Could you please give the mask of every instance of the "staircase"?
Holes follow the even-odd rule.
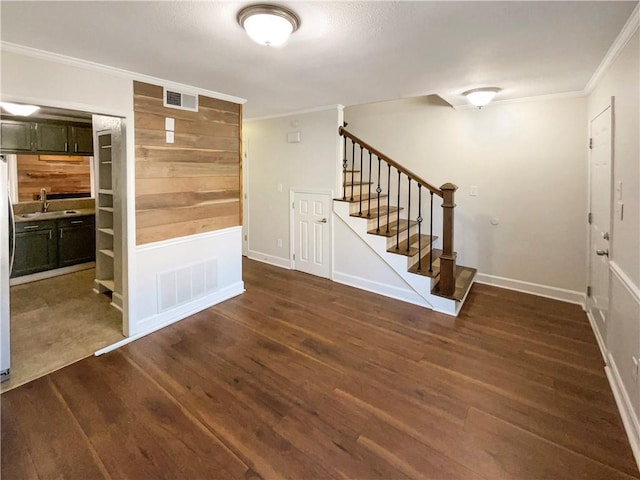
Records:
[[[457,187],[449,182],[438,189],[340,126],[339,134],[344,137],[343,176],[342,197],[334,200],[334,212],[414,290],[423,301],[423,306],[451,315],[458,314],[471,287],[477,269],[456,265],[456,254],[453,249],[454,197]],[[441,237],[434,235],[434,195],[442,199]]]

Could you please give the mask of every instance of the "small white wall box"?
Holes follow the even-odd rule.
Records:
[[[300,143],[301,141],[301,134],[298,130],[298,132],[291,132],[287,134],[287,142],[290,143]]]
[[[168,131],[175,131],[175,119],[170,117],[165,117],[165,130]]]

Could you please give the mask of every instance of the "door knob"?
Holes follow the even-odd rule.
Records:
[[[327,223],[328,219],[327,221],[327,218],[323,218],[323,219],[317,222],[318,223]]]
[[[597,255],[600,256],[609,256],[609,252],[607,248],[606,250],[597,249],[596,252]]]

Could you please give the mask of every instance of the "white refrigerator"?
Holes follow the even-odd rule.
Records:
[[[8,380],[10,375],[10,312],[9,303],[10,299],[9,286],[10,271],[13,253],[13,240],[14,230],[13,217],[10,204],[8,190],[8,168],[6,155],[0,155],[0,225],[2,225],[2,233],[0,236],[0,381]]]

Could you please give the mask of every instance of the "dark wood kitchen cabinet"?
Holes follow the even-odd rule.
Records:
[[[2,151],[23,152],[29,152],[33,150],[32,141],[32,130],[33,124],[28,122],[2,120],[0,124],[0,138],[2,142]]]
[[[38,152],[49,153],[68,153],[68,129],[66,125],[60,124],[41,123],[35,123],[35,148]]]
[[[91,126],[87,125],[42,121],[18,121],[2,119],[0,123],[1,129],[1,149],[3,153],[25,153],[59,155],[80,155],[93,156],[93,130]]]
[[[17,277],[30,274],[53,269],[57,267],[57,246],[56,225],[56,221],[38,221],[36,222],[17,223],[15,230],[15,250],[13,268],[11,277]]]
[[[95,260],[96,245],[95,240],[95,219],[94,215],[63,218],[56,220],[44,220],[28,222],[17,222],[15,228],[16,234],[14,263],[11,278],[93,261]]]
[[[71,154],[88,155],[93,155],[93,132],[92,127],[78,126],[69,126],[69,149]]]
[[[63,267],[88,262],[94,261],[96,245],[95,240],[95,216],[84,216],[58,220],[58,267]]]

